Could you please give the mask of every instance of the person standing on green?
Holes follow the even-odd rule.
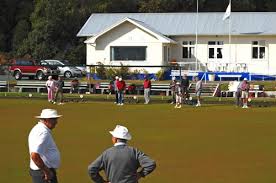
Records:
[[[29,134],[28,139],[29,150],[30,160],[30,174],[32,178],[32,183],[58,183],[56,172],[59,167],[61,162],[60,153],[55,142],[52,134],[52,130],[57,126],[58,120],[62,115],[58,115],[57,111],[54,109],[43,109],[40,115],[35,117],[41,119],[32,129]]]
[[[56,92],[55,95],[54,104],[58,103],[57,102],[58,96],[60,99],[58,105],[60,105],[64,104],[63,101],[64,95],[63,97],[63,92],[64,82],[61,76],[59,76],[57,81],[55,83]]]
[[[138,183],[138,180],[147,176],[156,168],[156,164],[154,160],[138,149],[127,145],[127,141],[131,140],[131,136],[126,127],[119,125],[117,125],[114,130],[110,132],[112,136],[112,142],[114,146],[106,150],[94,161],[88,166],[88,173],[91,179],[96,183]],[[98,173],[102,170],[106,173],[107,181]]]

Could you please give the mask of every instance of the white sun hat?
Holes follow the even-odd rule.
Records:
[[[247,81],[247,78],[244,78],[244,81]]]
[[[131,137],[130,133],[129,133],[127,128],[123,126],[119,125],[116,125],[115,129],[113,131],[109,131],[112,136],[116,138],[128,140],[131,140],[132,137]]]
[[[119,81],[122,81],[122,78],[120,76]]]
[[[62,116],[63,115],[58,115],[56,110],[54,109],[43,109],[40,115],[41,116],[36,116],[36,118],[45,119],[54,118],[58,118]]]
[[[120,78],[117,76],[115,76],[115,79],[118,80]]]

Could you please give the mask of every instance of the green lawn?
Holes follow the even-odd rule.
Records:
[[[69,103],[63,106],[50,105],[44,100],[18,99],[0,99],[1,129],[0,138],[1,150],[0,183],[30,183],[31,179],[28,173],[29,159],[28,153],[27,138],[29,131],[37,121],[34,116],[39,115],[42,108],[55,108],[65,116],[60,119],[57,127],[53,132],[62,156],[62,165],[58,172],[60,183],[90,183],[87,173],[87,166],[93,160],[105,149],[111,146],[111,137],[108,131],[113,129],[116,124],[121,124],[128,127],[133,137],[129,144],[137,147],[157,161],[157,170],[141,182],[147,183],[172,183],[176,182],[187,183],[276,183],[275,169],[276,165],[276,107],[241,109],[234,106],[220,105],[206,105],[200,108],[187,106],[179,110],[168,104],[136,105],[117,106],[109,102]]]

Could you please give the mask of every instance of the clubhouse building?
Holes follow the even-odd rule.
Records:
[[[224,12],[214,12],[210,13],[114,13],[92,14],[76,36],[81,37],[86,37],[87,59],[87,65],[94,65],[100,62],[106,65],[118,65],[153,66],[167,65],[172,61],[182,66],[186,70],[201,71],[224,72],[248,72],[252,73],[272,75],[276,74],[276,12],[232,12],[230,19],[222,20]],[[145,67],[148,72],[155,73],[161,68],[155,67],[151,68]]]

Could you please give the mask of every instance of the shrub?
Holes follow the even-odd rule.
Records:
[[[106,71],[106,79],[110,79],[110,80],[114,78],[115,78],[117,72],[116,69],[112,68],[107,68]]]
[[[96,69],[97,75],[102,79],[106,79],[107,78],[106,75],[106,68],[103,66],[105,65],[100,62],[96,63],[99,65]]]
[[[164,80],[165,72],[165,71],[166,70],[162,69],[160,70],[156,73],[156,76],[159,81],[160,80]]]
[[[121,67],[118,69],[117,70],[116,74],[124,79],[130,78],[129,77],[131,74],[129,67]],[[123,66],[123,64],[120,65]]]

